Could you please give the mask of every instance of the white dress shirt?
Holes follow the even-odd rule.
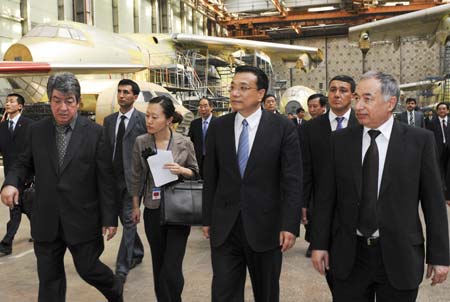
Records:
[[[13,121],[13,123],[12,127],[13,131],[14,131],[18,121],[21,115],[22,114],[17,114],[14,118],[10,119],[8,119],[8,127],[9,129],[10,121]]]
[[[377,197],[378,199],[383,174],[386,157],[388,147],[390,138],[392,131],[394,119],[392,115],[388,120],[379,127],[375,129],[364,127],[362,141],[362,150],[361,159],[363,164],[365,155],[370,145],[371,138],[367,131],[372,130],[379,130],[381,133],[375,140],[377,144],[379,156],[378,180],[377,193]],[[376,230],[372,236],[377,238],[379,235],[379,230]],[[357,231],[358,235],[362,236],[358,229]]]
[[[236,154],[238,150],[239,138],[239,137],[242,130],[242,122],[245,118],[246,119],[248,123],[249,145],[249,157],[251,152],[251,151],[256,134],[260,121],[262,115],[262,111],[259,107],[256,111],[246,118],[243,117],[239,112],[236,114],[234,126],[235,134],[235,140]]]
[[[119,111],[117,118],[115,130],[115,135],[116,137],[118,132],[120,121],[121,123],[121,117],[124,116],[126,117],[124,121],[125,126],[125,130],[126,129],[133,113],[135,109],[134,106],[133,108],[124,114],[123,114]]]
[[[337,127],[337,122],[336,117],[338,117],[331,109],[329,112],[329,117],[331,129],[333,131],[335,131]],[[347,112],[343,115],[341,116],[344,118],[342,122],[342,127],[345,128],[347,127],[350,115],[351,109],[350,107]]]

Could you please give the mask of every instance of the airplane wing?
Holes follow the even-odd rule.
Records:
[[[426,80],[422,81],[409,83],[401,84],[399,86],[402,91],[408,91],[425,90],[430,89],[434,87],[440,86],[442,82],[441,81]]]
[[[429,47],[436,41],[444,44],[450,32],[450,4],[446,4],[397,16],[352,27],[349,28],[349,41],[359,43],[361,49],[361,45],[368,45],[367,42],[386,41],[392,41],[398,48],[401,37],[410,36],[424,37],[429,36]]]
[[[179,34],[172,34],[171,39],[178,45],[186,49],[195,48],[207,48],[209,53],[210,54],[219,56],[225,58],[229,58],[231,54],[238,50],[263,52],[271,56],[277,56],[287,62],[295,62],[297,67],[304,69],[306,71],[310,70],[323,61],[323,54],[320,49],[313,47],[266,42],[231,38],[215,37],[177,33]]]
[[[97,74],[120,73],[133,73],[145,69],[146,67],[142,65],[126,64],[71,64],[51,63],[39,62],[17,61],[4,61],[0,63],[0,77],[18,77],[31,76],[48,75],[59,72],[71,72],[77,74]]]

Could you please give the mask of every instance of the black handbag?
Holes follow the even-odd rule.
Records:
[[[183,180],[185,181],[178,182],[164,186],[162,192],[162,196],[160,206],[160,221],[161,225],[202,225],[202,198],[203,180]]]

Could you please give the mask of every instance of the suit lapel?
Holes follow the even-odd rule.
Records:
[[[244,175],[244,177],[248,176],[248,175],[257,162],[256,159],[259,153],[264,149],[263,147],[267,142],[268,135],[267,134],[268,128],[270,128],[269,122],[269,118],[268,114],[273,114],[266,111],[262,109],[262,114],[257,130],[250,154],[248,160]]]
[[[353,109],[352,108],[350,114],[349,118],[348,127],[352,127],[360,125],[359,124],[358,120],[356,118],[355,113]]]
[[[359,127],[351,129],[350,139],[348,143],[350,147],[349,150],[350,153],[348,157],[355,160],[351,160],[352,164],[352,171],[353,177],[358,195],[359,198],[361,198],[362,184],[362,145],[363,127],[359,125]]]
[[[398,122],[394,120],[394,124],[389,142],[385,160],[381,182],[379,196],[378,200],[382,200],[381,199],[384,193],[385,193],[391,182],[391,176],[394,175],[395,169],[395,162],[400,158],[404,157],[403,146],[405,146],[404,139],[404,133],[408,128],[402,125]]]
[[[124,137],[126,137],[130,132],[133,128],[136,123],[137,119],[137,111],[135,108],[134,110],[129,121],[124,134]]]
[[[236,116],[236,113],[230,113],[224,127],[223,131],[224,131],[223,139],[225,140],[225,145],[227,148],[227,152],[226,150],[225,154],[231,156],[231,160],[234,164],[232,168],[239,179],[241,178],[239,170],[239,166],[237,157],[235,137],[235,133],[234,124]]]
[[[80,148],[86,134],[84,130],[84,128],[87,124],[87,120],[83,117],[79,116],[75,125],[75,127],[73,131],[68,145],[67,146],[66,153],[64,157],[63,164],[60,171],[60,174],[62,174],[68,165]]]

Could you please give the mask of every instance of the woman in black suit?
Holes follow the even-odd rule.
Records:
[[[155,186],[152,174],[147,163],[147,158],[159,150],[168,150],[172,151],[174,162],[165,165],[171,172],[184,178],[196,178],[199,174],[193,145],[189,138],[175,132],[171,130],[171,125],[180,122],[182,118],[176,111],[170,98],[163,96],[151,99],[146,112],[146,119],[147,133],[137,137],[134,145],[132,167],[131,193],[133,197],[133,218],[136,224],[140,219],[140,213],[139,202],[142,195],[145,207],[143,214],[146,234],[151,248],[155,294],[159,302],[176,302],[181,301],[181,296],[184,284],[182,269],[182,264],[185,252],[187,240],[190,232],[190,226],[160,225],[160,203],[161,189]]]

